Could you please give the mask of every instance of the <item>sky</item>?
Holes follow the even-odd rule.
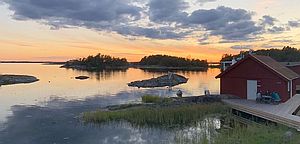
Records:
[[[256,49],[282,48],[284,46],[300,47],[300,23],[299,0],[291,0],[287,1],[281,0],[0,0],[0,60],[61,61],[93,55],[98,53],[111,55],[117,57],[125,57],[130,61],[138,61],[144,56],[156,54],[165,54],[189,58],[205,59],[210,62],[219,61],[223,54],[228,53],[236,54],[243,50]]]

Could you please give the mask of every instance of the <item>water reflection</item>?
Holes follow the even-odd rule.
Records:
[[[179,131],[180,132],[176,132],[175,139],[176,142],[181,144],[192,143],[204,143],[202,142],[212,143],[218,132],[216,131],[220,129],[221,129],[221,122],[219,118],[215,117],[209,117],[200,122],[198,122],[196,126],[187,128]]]
[[[107,70],[91,71],[80,70],[72,69],[67,69],[65,70],[70,70],[74,72],[75,73],[79,73],[87,75],[90,77],[99,81],[110,79],[111,77],[115,77],[117,75],[125,76],[126,73],[128,69],[121,69]]]
[[[119,138],[130,140],[139,143],[146,139],[152,143],[167,141],[174,135],[169,135],[170,132],[163,132],[160,130],[144,130],[138,131],[142,135],[138,137],[131,137],[137,133],[137,129],[127,128],[120,128],[113,125],[108,126],[104,129],[100,129],[81,125],[78,121],[77,117],[81,112],[93,110],[103,106],[136,102],[140,101],[143,94],[150,94],[168,97],[176,95],[177,90],[183,90],[183,96],[203,95],[205,89],[209,89],[213,93],[219,93],[219,80],[213,78],[220,73],[220,69],[209,69],[205,72],[193,71],[177,71],[177,73],[189,78],[188,83],[174,87],[171,91],[166,88],[158,88],[144,89],[132,88],[127,86],[128,82],[156,77],[165,73],[159,72],[146,72],[142,70],[131,68],[124,71],[113,71],[91,72],[63,69],[56,65],[28,64],[0,64],[0,74],[22,74],[35,76],[41,80],[35,83],[4,86],[0,87],[0,143],[20,143],[24,144],[28,143],[32,144],[47,143],[99,143],[108,138],[107,143]],[[73,78],[80,75],[86,75],[92,78],[82,81]],[[14,138],[18,135],[18,139]],[[108,137],[110,135],[115,137]]]
[[[211,119],[207,119],[200,123],[196,127],[188,128],[181,130],[167,130],[155,128],[134,128],[128,123],[112,123],[104,125],[85,125],[80,122],[80,113],[93,110],[110,105],[124,103],[138,99],[140,94],[134,95],[130,95],[126,92],[122,92],[113,97],[91,97],[84,100],[77,100],[71,101],[60,98],[53,98],[44,106],[12,106],[13,115],[9,117],[8,121],[5,124],[5,129],[0,131],[0,144],[20,144],[18,143],[27,144],[56,143],[65,143],[80,144],[85,143],[89,144],[100,143],[106,143],[110,144],[119,143],[174,143],[175,141],[176,134],[181,133],[187,136],[186,138],[190,139],[192,135],[197,135],[198,132],[205,131],[210,126],[214,126],[219,129],[219,124],[217,120]],[[214,121],[214,125],[207,124]]]
[[[168,97],[169,96],[176,96],[176,93],[179,89],[183,91],[183,96],[187,96],[200,95],[204,94],[204,90],[208,89],[213,93],[219,93],[219,80],[213,78],[221,71],[218,69],[209,69],[205,72],[197,71],[178,71],[177,73],[186,77],[189,78],[188,83],[174,87],[170,92],[167,88],[140,89],[129,87],[126,84],[132,81],[141,80],[161,76],[165,72],[148,72],[138,69],[130,68],[126,70],[112,71],[90,72],[59,68],[59,65],[26,64],[0,64],[0,74],[18,74],[33,75],[40,79],[40,81],[34,83],[5,86],[0,87],[0,123],[5,120],[5,117],[12,114],[10,108],[15,105],[34,105],[43,106],[53,97],[57,97],[69,100],[83,100],[89,97],[97,95],[100,97],[105,96],[113,96],[124,91],[129,93],[129,96],[139,92],[151,92],[151,94]],[[91,77],[89,80],[80,81],[73,78],[80,75],[86,75]]]

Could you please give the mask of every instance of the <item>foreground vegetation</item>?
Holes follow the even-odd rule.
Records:
[[[258,50],[254,51],[255,54],[260,55],[269,56],[276,60],[276,61],[283,62],[299,62],[300,60],[300,50],[296,48],[287,46],[286,46],[282,48],[284,49],[266,49]],[[224,54],[221,60],[222,61],[231,61],[233,57],[234,58],[240,57],[241,55],[245,55],[249,52],[245,51],[240,52],[242,53],[236,55],[228,54]]]
[[[218,103],[209,104],[197,105],[196,104],[188,105],[187,104],[178,106],[143,106],[130,108],[122,110],[114,111],[102,111],[90,112],[84,113],[83,118],[84,122],[89,122],[101,124],[101,123],[116,122],[125,121],[130,123],[138,127],[142,126],[170,128],[181,127],[189,126],[195,124],[200,121],[204,119],[209,115],[220,115],[228,113],[228,108],[224,104]]]
[[[150,55],[152,56],[147,56],[141,59],[142,60],[138,63],[142,66],[149,66],[156,67],[154,66],[163,67],[174,67],[174,68],[178,67],[191,68],[196,67],[200,67],[204,68],[208,67],[208,64],[206,60],[192,59],[185,58],[172,56],[164,55]]]
[[[142,102],[144,103],[148,103],[163,104],[167,104],[172,102],[173,101],[169,98],[165,98],[157,96],[151,95],[145,95],[143,96],[142,97]]]
[[[67,62],[66,63],[63,67],[70,68],[80,69],[85,70],[90,70],[109,69],[114,69],[123,68],[127,68],[129,64],[125,58],[117,58],[107,55],[103,55],[99,53],[95,56],[89,56],[85,58],[75,59],[77,60],[71,60]]]
[[[189,143],[192,144],[209,144],[207,143],[214,144],[300,144],[300,134],[296,130],[290,129],[284,126],[270,126],[254,124],[249,124],[246,126],[241,126],[237,125],[231,129],[227,129],[223,128],[215,134],[215,130],[208,128],[205,133],[195,133],[194,135],[190,136],[183,135],[182,133],[178,133],[175,138],[176,143],[181,144]]]
[[[246,127],[236,127],[230,131],[226,130],[222,130],[215,140],[215,144],[231,144],[235,143],[244,144],[299,144],[300,142],[300,134],[294,130],[288,128],[284,126],[269,126],[263,125],[251,124]]]
[[[103,124],[113,122],[128,122],[135,127],[148,127],[165,128],[169,129],[180,128],[175,131],[175,142],[179,144],[184,144],[188,143],[195,144],[300,144],[300,133],[293,129],[288,128],[284,126],[279,126],[258,124],[254,122],[243,123],[233,115],[229,114],[229,107],[222,103],[218,102],[196,104],[190,103],[191,104],[183,103],[182,104],[174,103],[174,99],[150,95],[143,95],[142,100],[143,104],[130,104],[117,106],[114,106],[107,111],[100,110],[93,112],[87,112],[83,114],[83,120],[88,123]],[[195,132],[188,132],[184,130],[186,128],[194,128]],[[218,128],[218,120],[221,127]]]

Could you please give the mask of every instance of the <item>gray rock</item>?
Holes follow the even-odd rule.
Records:
[[[284,133],[284,137],[285,141],[290,141],[291,140],[293,136],[293,132],[289,131],[288,131]]]
[[[10,85],[14,84],[27,83],[32,83],[37,81],[40,79],[37,79],[37,78],[33,76],[21,75],[0,75],[0,85]]]
[[[142,88],[151,88],[156,87],[175,86],[180,84],[187,83],[188,79],[183,76],[176,74],[167,74],[169,75],[164,75],[159,77],[146,80],[139,81],[135,81],[127,84],[129,85],[127,86]]]
[[[75,77],[75,79],[83,80],[88,79],[90,78],[87,76],[77,76],[79,77]]]

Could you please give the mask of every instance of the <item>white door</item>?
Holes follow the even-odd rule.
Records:
[[[250,100],[256,100],[257,90],[257,81],[255,80],[247,80],[247,99]]]

